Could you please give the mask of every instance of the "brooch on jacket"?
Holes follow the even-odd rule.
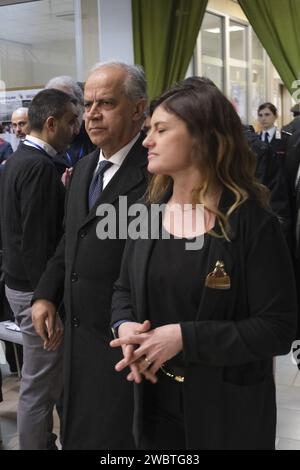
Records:
[[[230,277],[226,272],[224,268],[225,266],[223,261],[218,260],[213,271],[207,275],[205,282],[205,286],[214,289],[219,289],[226,290],[230,289],[231,286]]]

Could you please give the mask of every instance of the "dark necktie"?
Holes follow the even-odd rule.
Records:
[[[98,199],[103,189],[103,176],[105,172],[109,167],[113,165],[113,163],[109,161],[105,160],[104,160],[99,163],[99,164],[98,168],[91,182],[89,189],[89,211],[92,208]]]
[[[268,144],[269,142],[269,134],[270,133],[266,132],[264,138],[264,142]]]

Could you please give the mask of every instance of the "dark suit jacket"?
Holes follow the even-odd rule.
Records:
[[[283,130],[292,134],[293,134],[298,131],[300,131],[300,116],[296,116],[290,123],[284,126],[283,126],[282,130]]]
[[[293,234],[295,233],[296,213],[298,208],[296,206],[296,197],[295,186],[297,174],[300,162],[300,131],[297,131],[290,139],[286,158],[285,165],[285,171],[287,183],[288,193],[290,203],[292,218],[292,228]]]
[[[203,267],[205,274],[212,272],[218,260],[222,260],[231,280],[231,287],[228,291],[201,286],[202,297],[199,306],[196,321],[182,323],[183,353],[185,364],[185,381],[183,385],[183,395],[187,449],[273,449],[275,445],[276,413],[275,391],[273,371],[273,356],[288,353],[295,334],[296,324],[296,296],[291,262],[277,219],[255,202],[248,200],[231,217],[231,242],[213,237],[210,245],[207,265]],[[142,323],[147,317],[147,271],[153,240],[128,240],[125,250],[119,279],[115,285],[112,307],[112,323],[122,319],[130,319]],[[139,443],[141,433],[143,402],[143,385],[135,385],[135,418],[134,423],[135,437]],[[220,207],[228,207],[228,196],[224,193]]]
[[[255,134],[248,126],[244,126],[244,134],[247,139],[250,146],[257,159],[256,176],[262,184],[263,184],[271,191],[270,200],[270,206],[279,219],[284,235],[290,245],[291,242],[291,237],[290,233],[291,229],[291,221],[290,204],[284,170],[282,166],[282,158],[274,153],[271,146],[261,140],[259,135]]]
[[[296,131],[290,139],[290,140],[285,163],[285,167],[288,191],[291,210],[291,250],[293,259],[296,279],[296,284],[298,295],[298,313],[299,317],[298,326],[297,339],[300,339],[300,263],[300,256],[299,247],[297,247],[296,234],[296,226],[298,210],[300,209],[300,190],[296,191],[295,184],[299,166],[300,164],[300,131]]]
[[[287,133],[283,132],[281,132],[281,138],[276,138],[276,134],[274,135],[272,139],[269,143],[274,153],[282,160],[282,164],[284,164],[284,157],[285,159],[288,143],[289,137],[290,137]]]
[[[114,371],[114,367],[122,355],[109,347],[110,333],[109,327],[111,300],[113,285],[118,276],[125,239],[109,239],[101,240],[97,238],[96,229],[101,217],[96,216],[96,206],[88,213],[88,189],[98,160],[99,150],[77,162],[69,188],[66,205],[65,236],[57,250],[56,255],[50,263],[33,297],[47,299],[58,305],[61,301],[64,287],[64,300],[66,313],[64,349],[64,414],[64,449],[125,449],[133,447],[132,429],[133,386],[125,380],[125,375],[121,376]],[[147,166],[146,149],[142,147],[140,138],[129,153],[118,171],[101,194],[99,203],[109,203],[114,206],[118,216],[119,206],[118,199],[119,195],[128,195],[128,206],[145,194],[147,180]]]

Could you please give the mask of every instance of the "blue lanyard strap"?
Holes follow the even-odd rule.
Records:
[[[84,148],[83,144],[80,148],[78,155],[78,160],[80,160],[83,156],[84,152]],[[68,161],[71,165],[72,167],[73,163],[72,158],[70,153],[66,151],[65,153]]]
[[[27,142],[31,144],[29,145],[32,146],[39,150],[45,155],[52,160],[52,156],[49,154],[48,154],[46,150],[38,144],[26,138],[23,142],[23,143]]]
[[[80,149],[78,160],[80,160],[83,156],[84,150],[84,146],[82,145]]]
[[[72,166],[72,159],[69,153],[66,151],[65,154],[67,158],[69,164]]]

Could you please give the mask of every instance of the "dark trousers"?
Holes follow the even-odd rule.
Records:
[[[186,449],[185,433],[184,426],[183,397],[183,384],[179,383],[160,372],[158,374],[158,381],[155,385],[148,382],[145,384],[144,405],[144,414],[143,425],[140,449],[145,450],[182,450]]]

